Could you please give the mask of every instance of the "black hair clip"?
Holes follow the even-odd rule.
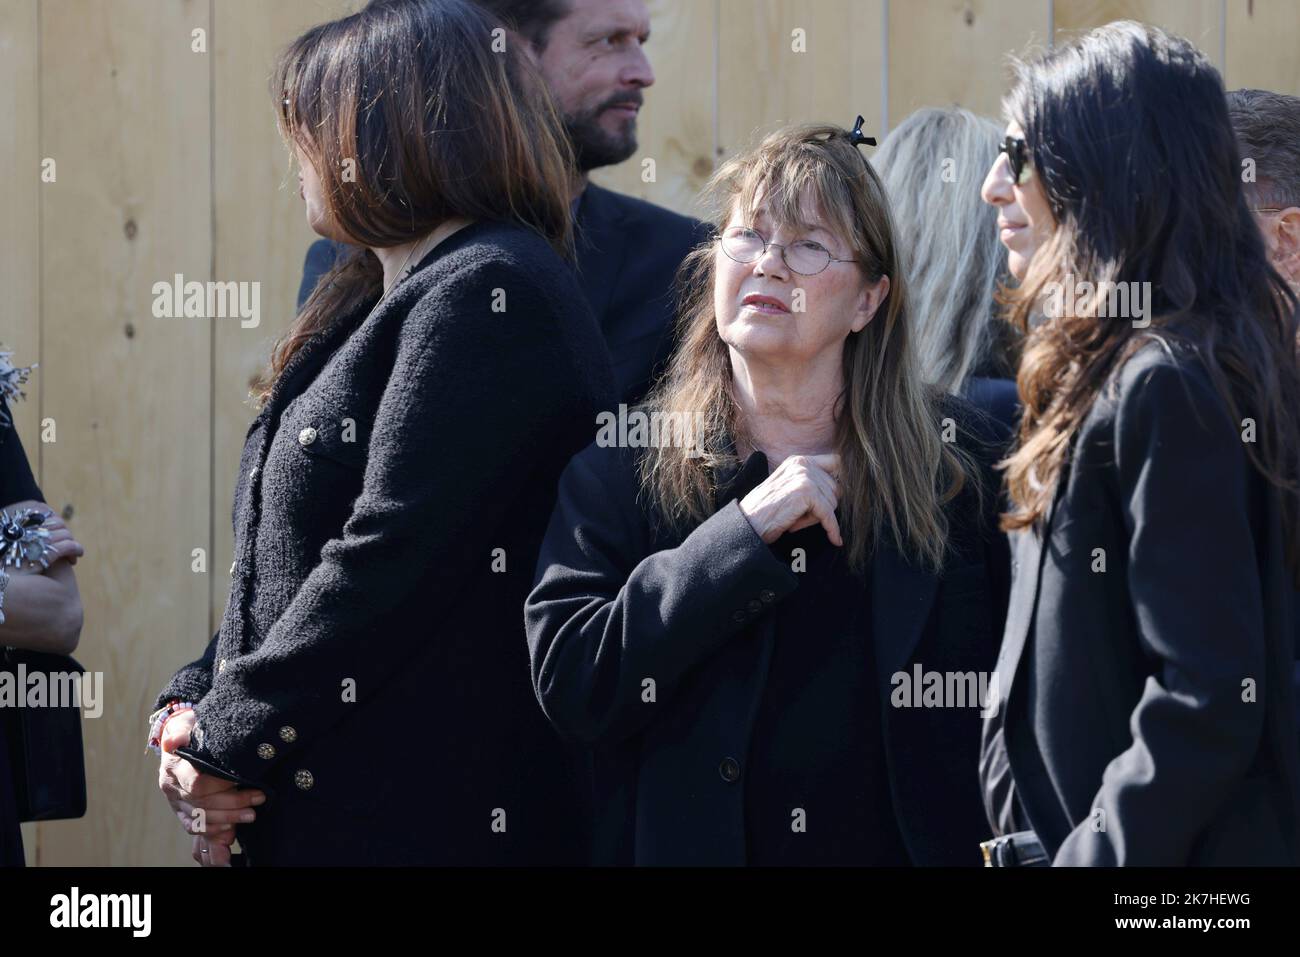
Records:
[[[853,128],[849,134],[849,138],[852,145],[856,147],[864,143],[873,147],[877,145],[876,139],[866,136],[862,131],[862,126],[864,122],[864,117],[859,115]]]

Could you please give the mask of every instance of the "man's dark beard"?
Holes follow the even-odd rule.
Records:
[[[578,169],[584,173],[597,168],[619,164],[634,155],[637,149],[636,128],[635,120],[628,124],[624,134],[611,134],[599,125],[599,117],[603,111],[614,105],[634,104],[639,106],[642,101],[639,97],[634,100],[624,97],[598,105],[595,110],[578,115],[566,115],[563,123],[573,146]]]

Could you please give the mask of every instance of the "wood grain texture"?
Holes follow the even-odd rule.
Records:
[[[144,719],[162,682],[208,627],[208,576],[191,571],[191,549],[209,550],[210,328],[206,319],[154,318],[152,285],[182,273],[186,280],[208,281],[211,261],[210,59],[191,49],[193,29],[209,30],[209,0],[113,0],[41,0],[42,150],[58,161],[58,184],[44,193],[41,279],[45,352],[42,368],[43,413],[57,422],[57,441],[44,446],[43,487],[52,500],[74,509],[68,524],[87,549],[77,573],[87,615],[77,658],[91,671],[104,672],[105,700],[102,718],[84,721],[89,810],[84,820],[39,825],[38,858],[41,864],[103,863],[132,864],[184,860],[190,846],[156,792],[156,760],[144,753]]]
[[[1044,48],[1048,41],[1049,7],[1047,0],[924,0],[920,3],[891,0],[889,24],[889,62],[890,124],[895,127],[908,113],[925,106],[959,106],[992,118],[1000,118],[1000,104],[1009,82],[1008,56],[1028,54]]]
[[[1226,0],[1226,46],[1225,83],[1228,89],[1251,87],[1300,96],[1300,3],[1295,0]]]
[[[12,360],[16,365],[30,365],[39,361],[40,333],[40,286],[39,275],[41,190],[58,184],[42,184],[39,132],[38,0],[0,0],[0,129],[6,131],[0,142],[0,204],[11,241],[0,261],[0,289],[4,289],[3,318],[0,322],[0,346],[13,353]],[[39,369],[29,383],[27,400],[14,404],[10,410],[35,472],[39,466]]]
[[[718,107],[720,153],[729,155],[754,143],[763,135],[783,125],[824,122],[849,128],[858,114],[865,116],[865,128],[877,133],[882,123],[883,0],[823,0],[814,4],[792,0],[721,0]]]
[[[1222,12],[1221,0],[1057,0],[1055,22],[1058,43],[1075,34],[1114,20],[1131,19],[1154,24],[1193,42],[1222,70],[1221,24]]]
[[[38,0],[0,0],[0,128],[7,132],[0,140],[0,209],[4,209],[9,240],[0,259],[0,289],[4,289],[3,312],[0,321],[0,344],[17,366],[39,363],[40,331],[40,204],[41,196],[39,116]],[[38,368],[27,386],[27,400],[11,405],[12,417],[39,483],[40,372]],[[36,862],[37,827],[29,823],[22,828],[28,861]]]

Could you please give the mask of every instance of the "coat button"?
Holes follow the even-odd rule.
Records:
[[[261,743],[257,749],[257,753],[260,758],[267,760],[274,758],[276,752],[274,747],[268,743]]]
[[[260,472],[260,468],[257,466],[255,466],[250,469],[249,474],[249,480],[255,480]]]
[[[775,601],[775,592],[770,589],[765,589],[760,594],[760,598],[762,602],[770,604]]]
[[[312,774],[308,770],[300,769],[294,773],[294,783],[300,789],[305,791],[311,789],[314,785],[314,779]]]
[[[738,610],[732,614],[732,620],[738,623],[743,623],[746,619],[746,615],[744,611]]]
[[[723,780],[728,783],[733,783],[739,779],[740,775],[740,767],[738,762],[734,758],[728,757],[722,760],[719,767],[719,772]]]
[[[227,664],[227,659],[222,658],[219,662],[218,667],[218,672],[222,673],[226,670]]]
[[[751,600],[747,605],[747,609],[751,615],[755,615],[762,611],[762,605],[760,601],[756,600]]]
[[[288,743],[292,743],[296,741],[298,736],[297,730],[290,726],[284,726],[279,731],[279,735],[282,741]]]
[[[298,440],[302,446],[310,446],[316,439],[318,434],[316,429],[311,427],[306,427],[299,433]]]

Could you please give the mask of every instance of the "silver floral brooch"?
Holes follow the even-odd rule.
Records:
[[[52,513],[39,509],[16,509],[12,513],[7,509],[0,511],[0,567],[11,567],[18,568],[27,563],[32,567],[38,564],[46,570],[49,566],[47,557],[53,549],[49,542],[51,532],[43,526]]]
[[[26,398],[26,394],[22,387],[27,383],[31,373],[37,366],[15,367],[10,360],[12,352],[0,351],[0,398],[7,406],[18,400]],[[0,428],[8,428],[13,424],[4,407],[0,407]]]

